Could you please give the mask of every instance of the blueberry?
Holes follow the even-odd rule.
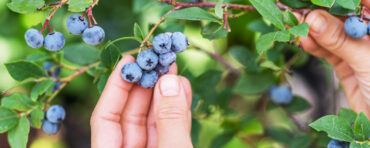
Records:
[[[168,73],[169,71],[169,67],[171,66],[163,66],[160,64],[158,64],[154,70],[156,71],[158,75],[163,75]]]
[[[347,20],[345,21],[345,25],[344,25],[346,33],[350,36],[354,38],[360,38],[366,35],[367,33],[367,26],[365,22],[365,21],[360,20],[360,18],[355,16],[354,16],[347,18]]]
[[[180,32],[177,32],[173,33],[171,38],[172,42],[172,51],[173,51],[177,53],[179,53],[185,51],[185,50],[189,45],[187,37],[182,33]]]
[[[124,80],[131,83],[138,82],[141,78],[143,73],[142,70],[137,63],[135,63],[131,62],[133,63],[128,63],[123,66],[121,71],[121,75]]]
[[[67,29],[68,29],[71,34],[78,35],[82,34],[84,31],[88,26],[87,20],[79,14],[73,14],[69,16],[66,22]]]
[[[46,133],[52,135],[56,134],[60,129],[60,127],[61,127],[59,123],[53,123],[47,120],[44,120],[42,124],[42,130]]]
[[[54,76],[58,76],[59,75],[61,71],[61,67],[56,67],[54,70]]]
[[[47,110],[46,115],[46,119],[49,121],[53,123],[59,123],[65,119],[66,114],[65,110],[62,106],[58,105],[54,105],[52,106]]]
[[[333,139],[328,143],[327,148],[349,148],[349,143],[348,142],[344,142]]]
[[[52,69],[50,68],[54,65],[53,64],[52,62],[44,62],[43,67],[44,65],[44,68],[48,71]]]
[[[148,49],[150,50],[144,50],[139,53],[137,57],[137,62],[140,67],[144,70],[148,70],[146,71],[152,70],[157,66],[159,58],[158,57],[153,51],[154,50]]]
[[[105,37],[105,33],[103,29],[101,27],[97,26],[92,26],[94,27],[90,27],[86,29],[83,33],[83,41],[88,44],[90,45],[94,45],[94,46],[99,44],[103,41]]]
[[[65,38],[63,34],[59,32],[51,32],[53,33],[49,33],[45,38],[44,42],[44,46],[47,50],[52,51],[59,51],[65,44]]]
[[[150,88],[154,86],[158,80],[158,74],[154,71],[146,71],[148,72],[144,72],[144,73],[140,81],[139,80],[139,85],[144,88]]]
[[[172,52],[169,52],[162,54],[159,55],[159,63],[164,66],[169,66],[176,61],[176,53],[175,53],[171,51]]]
[[[30,29],[28,29],[25,34],[25,38],[27,45],[33,48],[39,48],[43,45],[44,39],[43,35],[37,30],[32,28]]]
[[[272,86],[270,89],[269,94],[270,92],[270,97],[272,100],[274,102],[278,104],[288,104],[292,101],[293,97],[293,95],[290,89],[286,86],[279,86],[281,87],[276,86]]]
[[[56,82],[53,88],[53,91],[51,92],[54,92],[60,88],[63,83],[61,82]]]
[[[170,34],[166,33],[161,33],[163,34],[157,34],[159,35],[155,36],[152,42],[153,48],[156,53],[161,54],[169,52],[171,49],[171,38]]]

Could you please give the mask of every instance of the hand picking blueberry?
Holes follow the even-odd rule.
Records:
[[[143,73],[142,70],[137,63],[133,63],[132,61],[132,63],[128,63],[124,65],[121,71],[122,78],[126,81],[132,83],[138,82],[141,78]]]
[[[288,104],[292,101],[293,97],[293,95],[290,89],[286,86],[272,86],[269,91],[271,100],[277,104]]]
[[[168,53],[160,54],[159,57],[159,63],[163,66],[169,66],[176,61],[176,53],[174,52],[166,52]]]
[[[44,39],[43,35],[37,30],[32,28],[30,29],[28,29],[25,34],[25,38],[27,45],[33,48],[39,48],[43,46]]]
[[[49,33],[45,38],[44,42],[44,46],[47,50],[52,51],[59,51],[65,44],[65,38],[63,34],[59,32],[51,32],[53,33]]]
[[[68,29],[71,34],[78,35],[82,34],[87,27],[88,27],[88,23],[86,19],[79,14],[73,14],[69,16],[66,22],[67,29]]]
[[[359,38],[364,37],[367,33],[367,26],[365,22],[358,17],[356,16],[352,16],[354,17],[351,17],[346,20],[344,25],[346,33],[353,38]]]
[[[86,29],[85,30],[83,33],[83,41],[88,44],[91,45],[95,46],[100,44],[103,41],[105,37],[105,33],[104,31],[101,27],[97,26],[92,26],[94,27],[90,27]]]
[[[54,123],[59,123],[65,119],[66,113],[63,107],[59,105],[54,105],[52,106],[47,110],[46,115],[46,119],[51,122]]]
[[[167,53],[167,52],[171,51],[172,42],[171,41],[171,37],[169,33],[161,33],[154,37],[152,45],[153,45],[153,48],[156,53],[159,54]]]
[[[158,74],[154,71],[147,71],[149,72],[144,72],[144,73],[140,81],[139,80],[139,85],[144,88],[150,88],[154,86],[158,80]]]
[[[144,50],[139,53],[137,57],[137,62],[140,67],[144,70],[152,70],[157,66],[159,58],[158,60],[158,58],[157,54],[154,53],[153,50],[149,49],[148,50]]]

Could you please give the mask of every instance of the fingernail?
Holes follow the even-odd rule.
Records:
[[[170,75],[162,77],[160,84],[161,95],[164,96],[178,96],[179,92],[179,82],[176,76],[173,76]]]
[[[319,14],[317,14],[311,19],[309,20],[311,20],[309,24],[310,24],[311,31],[316,35],[320,35],[326,28],[327,26],[327,22],[326,18]]]

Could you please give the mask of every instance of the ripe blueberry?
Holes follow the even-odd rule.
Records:
[[[128,63],[123,66],[121,70],[121,75],[124,80],[131,83],[138,82],[141,78],[143,73],[142,70],[137,63],[131,62],[133,63]]]
[[[43,63],[45,70],[47,70],[48,71],[52,69],[50,68],[54,65],[53,64],[52,62],[44,62],[44,65]]]
[[[78,35],[82,34],[84,31],[88,26],[87,20],[79,14],[73,14],[69,16],[66,22],[67,29],[68,29],[71,34]]]
[[[173,33],[171,38],[172,42],[172,51],[173,51],[177,53],[179,53],[185,51],[185,50],[189,45],[187,37],[182,33],[180,32],[177,32]]]
[[[54,92],[60,88],[63,83],[61,82],[56,82],[53,88],[53,91],[51,92]]]
[[[44,120],[42,123],[42,130],[46,133],[52,135],[56,134],[60,129],[60,124],[58,123],[53,123],[47,120]]]
[[[27,45],[33,48],[39,48],[43,45],[44,39],[43,35],[37,30],[32,28],[30,29],[28,29],[25,34],[25,38]]]
[[[158,57],[153,51],[154,50],[148,49],[150,50],[144,50],[139,53],[137,57],[137,62],[140,67],[144,70],[148,70],[146,71],[152,70],[157,66],[159,58]]]
[[[169,52],[162,54],[159,55],[159,63],[164,66],[169,66],[176,61],[176,53],[175,53],[171,51],[172,52]]]
[[[59,105],[54,105],[52,106],[47,110],[46,115],[46,119],[51,122],[54,123],[59,123],[65,119],[66,113],[63,107]]]
[[[59,51],[65,44],[65,38],[63,34],[59,32],[51,32],[53,33],[49,33],[45,38],[44,42],[44,46],[47,50],[52,51]]]
[[[349,148],[349,143],[348,142],[344,142],[333,139],[328,143],[327,148]]]
[[[347,20],[345,21],[345,25],[344,25],[346,33],[350,36],[354,38],[360,38],[366,35],[367,33],[367,26],[365,22],[365,21],[360,20],[360,18],[355,16],[354,16],[347,18]]]
[[[161,33],[154,37],[152,42],[153,48],[156,53],[161,54],[169,52],[171,49],[171,36],[167,33]]]
[[[286,86],[272,86],[270,89],[270,97],[272,101],[278,104],[288,104],[292,101],[293,97],[293,95],[290,89]]]
[[[148,72],[144,72],[144,73],[140,81],[139,80],[139,85],[144,88],[149,88],[153,87],[156,83],[158,79],[158,74],[154,71],[146,71]]]
[[[94,45],[94,46],[99,44],[103,41],[105,37],[105,33],[103,29],[101,27],[97,26],[92,26],[94,27],[88,27],[83,33],[83,41],[88,44],[90,45]]]
[[[154,70],[156,71],[158,75],[163,75],[168,73],[169,71],[169,66],[163,66],[160,64],[158,64]]]

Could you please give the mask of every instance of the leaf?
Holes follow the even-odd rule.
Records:
[[[31,54],[27,56],[25,60],[29,62],[33,62],[44,61],[51,59],[50,55],[46,53],[34,53],[36,54]]]
[[[327,133],[330,138],[335,139],[342,141],[345,141],[350,142],[354,140],[354,135],[352,129],[350,125],[348,125],[346,120],[340,117],[333,115],[327,115],[315,121],[309,125],[311,127],[318,131],[323,131]]]
[[[1,100],[1,106],[4,107],[15,110],[22,111],[26,111],[32,108],[35,104],[35,103],[31,101],[31,100],[26,94],[20,93],[15,93],[11,95],[3,98]]]
[[[145,37],[144,33],[143,33],[141,28],[140,27],[136,22],[134,25],[134,36],[139,39],[141,40],[139,41],[143,41]]]
[[[107,81],[110,75],[110,72],[106,72],[108,73],[103,74],[100,78],[97,84],[97,88],[100,94],[102,93],[105,87]]]
[[[325,7],[329,7],[329,8],[334,4],[335,0],[311,0],[312,3],[316,5]]]
[[[268,20],[278,28],[282,30],[285,30],[285,26],[283,22],[283,15],[280,9],[276,6],[275,1],[269,0],[250,0],[250,1],[252,4],[262,16]]]
[[[288,110],[288,111],[293,113],[297,113],[305,111],[311,107],[311,104],[301,97],[297,96],[294,96],[292,101],[291,103],[284,106],[284,108]]]
[[[278,66],[274,63],[270,61],[267,60],[263,62],[260,64],[261,67],[270,69],[274,71],[280,71],[281,69],[282,68]]]
[[[87,7],[88,8],[93,2],[93,0],[69,0],[67,4],[68,4],[69,7],[68,8],[69,11],[74,12],[78,12],[85,11]]]
[[[233,57],[234,58],[240,63],[249,71],[253,72],[257,72],[261,69],[260,68],[257,64],[257,55],[251,53],[246,47],[240,46],[234,46],[230,48],[230,52]]]
[[[273,46],[274,41],[289,41],[290,37],[290,34],[286,31],[279,31],[277,32],[273,32],[266,34],[263,35],[258,39],[256,44],[257,52],[260,55],[264,53],[264,51],[265,51]]]
[[[78,43],[76,44],[72,44],[64,48],[64,58],[73,63],[80,65],[86,65],[91,64],[99,60],[99,51],[94,47],[82,43]]]
[[[357,114],[353,111],[349,109],[341,108],[339,112],[338,116],[346,120],[347,120],[348,124],[350,125],[354,123],[357,117]]]
[[[110,41],[106,44],[105,44],[104,48],[107,48],[111,46],[111,45],[115,45],[113,44],[119,41],[128,40],[130,39],[131,40],[135,40],[139,42],[140,44],[141,42],[141,40],[139,38],[135,37],[122,37],[115,40],[111,41]]]
[[[265,91],[274,83],[274,77],[272,73],[270,72],[263,72],[259,73],[249,73],[243,74],[239,80],[238,81],[234,89],[235,92],[240,94],[247,95],[253,95],[264,92]]]
[[[28,135],[30,130],[30,126],[28,121],[26,117],[27,116],[22,116],[19,121],[16,127],[8,131],[8,141],[11,147],[14,148],[26,148],[28,140]]]
[[[353,13],[356,13],[356,10],[354,10],[346,9],[340,6],[336,3],[334,3],[334,4],[329,10],[330,13],[336,15],[345,15]]]
[[[350,148],[370,148],[370,145],[365,143],[359,144],[361,143],[351,142],[350,144]]]
[[[100,54],[101,61],[104,66],[110,68],[115,66],[115,65],[118,61],[120,57],[120,51],[118,51],[118,49],[113,47],[109,47],[107,48],[103,48],[103,49]]]
[[[194,145],[198,144],[199,139],[199,135],[202,127],[201,126],[201,125],[197,119],[193,118],[192,119],[191,132],[191,136],[192,142]]]
[[[31,124],[35,127],[38,128],[40,128],[42,124],[42,121],[41,121],[44,117],[44,112],[40,109],[36,108],[38,109],[35,109],[31,112],[29,117],[30,117]]]
[[[12,0],[11,2],[6,5],[13,11],[24,14],[29,13],[33,13],[37,11],[37,7],[38,8],[42,7],[45,3],[44,0]]]
[[[366,115],[362,112],[360,112],[355,121],[354,126],[354,133],[356,138],[361,141],[367,140],[370,136],[370,123]]]
[[[361,0],[336,0],[336,3],[342,7],[347,9],[354,10],[360,5]]]
[[[224,0],[218,0],[218,1],[215,7],[215,12],[216,16],[220,18],[221,19],[223,19],[223,15],[224,11],[222,7],[223,1]]]
[[[313,140],[313,139],[310,135],[306,134],[301,134],[292,139],[289,145],[289,148],[308,148],[312,142]]]
[[[6,132],[7,131],[15,126],[18,122],[19,118],[18,119],[18,114],[15,112],[6,108],[2,107],[0,107],[0,133]]]
[[[247,117],[242,120],[240,133],[252,135],[250,134],[263,134],[264,131],[262,123],[256,118],[254,117]]]
[[[221,147],[225,145],[234,137],[235,133],[233,132],[224,132],[213,139],[210,147],[213,148],[223,148]]]
[[[54,84],[52,80],[45,80],[43,81],[42,81],[38,83],[32,88],[31,95],[31,100],[33,101],[37,101],[38,96],[41,95],[47,91],[47,89],[51,87],[52,85],[53,84]]]
[[[258,20],[251,21],[247,26],[248,29],[255,32],[261,32],[263,34],[270,33],[268,32],[273,32],[275,28],[273,25],[267,25],[266,22],[265,23],[263,19],[256,19]]]
[[[187,8],[172,12],[173,13],[168,14],[168,18],[182,19],[189,20],[196,20],[194,21],[206,20],[216,22],[220,22],[218,18],[204,10],[198,7],[190,7],[192,8]]]
[[[268,136],[277,141],[285,144],[289,144],[291,142],[292,138],[293,138],[291,133],[286,129],[282,128],[270,127],[271,128],[267,128],[266,132]]]
[[[309,30],[309,25],[307,23],[304,23],[300,24],[291,28],[288,30],[291,34],[303,37],[307,37]]]
[[[28,78],[39,78],[43,76],[42,70],[36,65],[30,62],[23,61],[20,61],[16,62],[6,63],[5,65],[8,71],[12,78],[18,81],[22,81]]]
[[[209,23],[203,27],[202,28],[202,35],[203,37],[211,40],[212,39],[223,38],[227,37],[228,33],[228,31],[223,29],[223,26],[221,24],[212,22],[210,23]]]
[[[288,25],[292,27],[297,25],[298,23],[298,21],[295,15],[288,9],[285,11],[284,20],[284,22]]]
[[[311,3],[306,1],[310,1],[308,0],[304,1],[306,0],[280,0],[279,2],[283,3],[288,6],[292,8],[303,8],[311,5]]]

